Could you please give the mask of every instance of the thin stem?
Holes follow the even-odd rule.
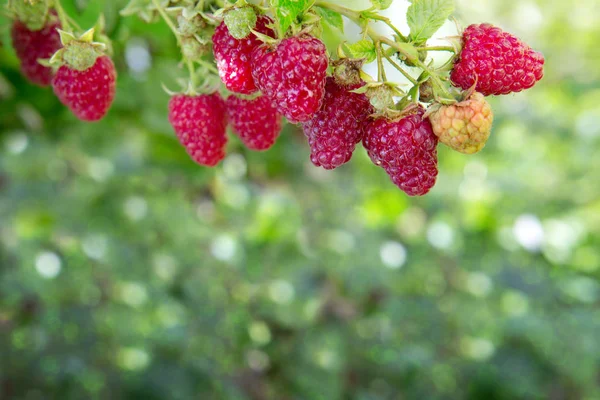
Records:
[[[390,57],[398,53],[398,51],[397,50],[393,48],[389,48],[385,53],[386,57]]]
[[[433,71],[423,63],[419,60],[418,59],[416,65],[423,70],[428,73],[433,82],[435,86],[437,86],[444,96],[447,96],[447,99],[452,99],[453,97],[446,88],[444,84],[437,73]]]
[[[386,72],[385,71],[385,67],[383,63],[382,51],[380,42],[375,42],[376,52],[377,56],[378,72],[378,81],[382,82],[386,82],[387,80]]]
[[[64,10],[60,2],[60,0],[54,0],[54,7],[57,12],[60,21],[62,26],[62,29],[66,31],[71,31],[73,30],[70,22],[70,19],[68,15]]]
[[[331,10],[345,16],[357,24],[357,25],[362,26],[361,13],[339,5],[327,2],[328,1],[317,0],[314,5]]]
[[[368,28],[368,34],[371,38],[371,39],[375,41],[379,41],[393,48],[406,57],[407,60],[414,63],[416,59],[418,62],[418,57],[416,58],[412,55],[406,52],[406,50],[396,42],[386,37],[382,36],[375,32],[372,28]]]
[[[326,8],[345,16],[361,27],[363,27],[363,21],[361,17],[361,13],[339,5],[320,0],[316,0],[315,5],[321,7]],[[366,25],[365,30],[365,34],[369,36],[374,42],[379,42],[387,44],[389,46],[394,48],[403,54],[410,60],[415,58],[407,54],[400,48],[396,42],[378,34],[370,27]]]
[[[197,60],[196,62],[200,65],[205,68],[210,72],[216,74],[218,74],[218,71],[214,64],[209,62],[205,60]]]
[[[391,28],[401,41],[407,42],[406,38],[393,24],[389,18],[373,13],[368,13],[363,17],[363,13],[335,4],[327,2],[328,1],[317,0],[314,5],[324,8],[326,8],[345,16],[363,28],[364,18],[380,21],[384,23]]]
[[[427,66],[416,57],[410,54],[397,42],[379,34],[372,29],[369,25],[365,26],[364,21],[362,17],[362,13],[334,4],[321,0],[317,0],[314,5],[326,8],[345,16],[354,22],[359,26],[364,29],[364,33],[371,38],[376,45],[384,44],[394,49],[398,53],[402,54],[409,62],[425,71],[430,77],[434,85],[437,86],[444,96],[452,97],[445,87],[438,74]],[[441,51],[451,51],[445,46],[439,46]],[[385,22],[384,17],[378,18],[373,18],[369,16],[373,19]],[[405,41],[406,39],[400,34],[398,38]],[[402,68],[398,68],[400,72],[406,72]],[[381,57],[380,51],[378,51],[378,58]],[[396,63],[393,63],[396,68],[398,67]],[[430,50],[436,47],[428,48]],[[386,52],[383,54],[387,56]]]
[[[182,39],[174,23],[162,7],[159,2],[159,0],[151,0],[157,9],[162,18],[169,27],[174,35],[180,48],[184,47],[183,46]],[[198,83],[196,70],[194,64],[192,60],[188,59],[184,56],[184,60],[186,65],[189,72],[191,82],[194,87]],[[203,1],[201,0],[199,4],[203,5]],[[199,64],[204,64],[204,62],[199,62]]]
[[[196,72],[192,61],[188,59],[186,59],[186,64],[190,75],[190,79],[192,83],[193,86],[196,86],[197,82]]]
[[[453,98],[452,97],[445,87],[443,83],[440,78],[436,72],[432,70],[421,61],[408,53],[397,43],[376,33],[371,29],[369,27],[369,36],[374,40],[379,41],[395,49],[400,53],[406,57],[411,63],[420,68],[424,71],[429,75],[433,82],[443,94],[449,98]]]
[[[448,72],[452,70],[455,62],[456,61],[456,57],[454,56],[450,58],[443,64],[443,65],[437,68],[436,67],[436,72],[440,73],[443,72]]]
[[[178,44],[181,48],[182,47],[181,38],[174,23],[166,13],[162,7],[159,2],[159,0],[152,0],[152,2],[157,9],[157,10],[165,22],[169,27],[175,36]]]
[[[456,51],[454,47],[450,46],[431,46],[429,47],[417,47],[417,50],[422,51],[445,51],[455,53]]]
[[[397,64],[391,60],[387,52],[383,51],[381,47],[382,42],[395,49],[392,53],[396,53],[400,50],[395,42],[377,34],[368,26],[364,29],[365,36],[369,36],[375,43],[377,49],[378,63],[379,69],[383,69],[383,64],[381,58],[382,54],[387,59],[408,79],[416,85],[416,81]],[[361,17],[361,13],[339,5],[320,0],[317,0],[314,5],[326,8],[345,16],[357,24],[362,27],[363,21]],[[393,29],[396,34],[401,40],[405,41],[406,39],[398,29],[394,27],[390,20],[388,18],[375,15],[369,15],[369,18],[381,21],[385,23]],[[383,75],[385,75],[385,71],[383,71]]]
[[[407,42],[407,40],[405,36],[396,28],[390,20],[389,18],[385,17],[375,14],[370,14],[369,13],[368,18],[375,20],[380,21],[384,23],[393,30],[396,35],[403,42]]]
[[[152,0],[152,2],[161,16],[172,32],[175,37],[179,47],[182,48],[183,44],[182,43],[181,37],[174,23],[171,19],[167,14],[160,4],[158,0]],[[195,84],[195,70],[193,66],[193,62],[187,59],[184,60],[189,71],[192,82]]]
[[[383,54],[386,59],[399,71],[403,74],[403,76],[407,79],[414,85],[418,85],[418,82],[399,65],[387,54],[384,52]]]

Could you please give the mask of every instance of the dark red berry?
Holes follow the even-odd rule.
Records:
[[[347,162],[351,159],[355,147],[363,138],[368,119],[373,110],[366,95],[351,92],[351,90],[359,88],[362,84],[351,87],[345,87],[337,84],[333,77],[328,77],[326,83],[326,89],[322,107],[310,120],[302,124],[303,130],[308,139],[311,150],[311,160],[314,165],[329,169],[334,169]]]
[[[371,159],[375,164],[384,168],[392,180],[398,187],[411,196],[418,196],[426,194],[434,186],[438,172],[437,165],[437,146],[438,140],[433,132],[431,124],[428,118],[423,118],[424,110],[420,108],[414,113],[396,121],[379,118],[371,122],[367,127],[363,143],[368,152]]]
[[[40,86],[49,86],[52,80],[53,72],[52,68],[46,67],[42,65],[37,61],[40,59],[50,59],[55,52],[62,47],[59,34],[56,28],[61,28],[61,24],[52,14],[46,25],[41,30],[35,31],[29,30],[26,25],[16,19],[13,24],[11,32],[13,46],[17,55],[21,62],[21,70],[24,76],[33,83]]]
[[[265,43],[254,50],[252,57],[252,73],[257,86],[276,106],[278,111],[292,123],[307,122],[320,109],[325,91],[325,82],[328,63],[328,57],[325,45],[318,39],[309,35],[286,38],[275,46]]]
[[[245,94],[251,94],[258,91],[252,76],[251,63],[251,55],[254,49],[263,43],[254,33],[250,33],[246,38],[240,40],[236,39],[230,34],[226,25],[223,21],[216,29],[213,38],[213,50],[219,73],[221,79],[229,90],[236,93]],[[276,33],[270,28],[266,26],[273,22],[268,16],[259,16],[255,28],[256,31],[269,36],[274,37]]]
[[[249,149],[257,151],[263,151],[267,150],[273,146],[282,129],[281,116],[276,110],[269,99],[264,96],[260,96],[252,100],[242,99],[233,95],[228,97],[226,102],[228,118],[234,132],[239,136],[242,141]]]
[[[435,185],[438,173],[437,162],[437,155],[433,156],[425,152],[415,155],[415,162],[412,164],[407,164],[401,167],[392,167],[384,168],[393,183],[410,196],[422,196],[428,193]]]
[[[454,85],[466,90],[476,84],[475,90],[486,96],[493,95],[501,95],[524,90],[533,87],[543,76],[544,58],[542,54],[533,50],[527,45],[511,34],[489,24],[470,25],[463,33],[463,48],[451,74],[451,79]]]
[[[169,104],[169,121],[173,127],[179,140],[193,160],[201,165],[215,167],[225,156],[225,147],[227,142],[226,131],[227,122],[225,104],[218,92],[208,95],[189,96],[185,95],[176,95],[171,98]]]
[[[55,93],[61,102],[67,106],[74,114],[75,116],[84,121],[97,121],[103,118],[110,108],[114,99],[116,87],[116,72],[115,67],[111,59],[107,56],[100,56],[96,60],[93,66],[83,71],[76,70],[71,68],[66,65],[61,66],[54,77],[52,83]]]

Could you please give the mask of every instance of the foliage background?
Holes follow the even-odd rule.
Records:
[[[381,170],[372,166],[361,148],[350,164],[330,173],[311,167],[303,135],[289,126],[273,150],[263,154],[251,154],[232,138],[229,158],[216,170],[201,169],[190,161],[174,137],[166,119],[167,96],[158,82],[172,83],[178,73],[175,43],[164,24],[146,25],[135,18],[119,19],[116,13],[124,1],[66,1],[69,12],[83,25],[91,25],[100,9],[105,11],[120,73],[116,103],[104,122],[89,125],[76,121],[47,90],[30,86],[20,77],[3,16],[0,57],[0,398],[19,399],[192,399],[600,399],[600,165],[600,46],[600,10],[593,0],[581,0],[574,4],[558,0],[458,2],[458,17],[466,23],[489,21],[517,34],[545,53],[547,63],[545,80],[530,92],[492,99],[497,117],[492,138],[485,150],[476,156],[461,156],[440,146],[440,176],[435,190],[423,199],[410,199],[395,188]]]

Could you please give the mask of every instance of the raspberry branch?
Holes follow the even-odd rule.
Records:
[[[168,26],[174,35],[176,39],[179,46],[180,47],[182,47],[182,44],[181,37],[174,23],[171,19],[167,14],[158,0],[152,0],[152,2],[157,10],[161,17]]]
[[[407,39],[401,32],[391,21],[389,18],[380,15],[373,12],[362,13],[363,18],[372,20],[380,21],[384,23],[390,28],[394,31],[395,35],[403,42],[407,42],[408,40]]]
[[[381,48],[381,42],[377,41],[375,43],[375,48],[377,56],[378,72],[378,81],[382,82],[386,82],[387,78],[383,61],[383,55],[384,53]]]
[[[182,49],[183,47],[182,39],[174,23],[171,19],[167,14],[161,5],[158,0],[152,0],[153,3],[161,17],[170,29],[174,35],[178,44],[179,48]],[[184,61],[190,75],[191,86],[194,87],[197,85],[197,80],[196,71],[192,61],[183,55]]]
[[[205,166],[215,166],[226,156],[227,124],[249,150],[266,151],[274,146],[285,117],[289,123],[300,124],[309,144],[312,164],[325,169],[335,169],[351,160],[356,145],[362,142],[373,163],[385,170],[394,184],[411,196],[425,195],[437,180],[437,142],[465,154],[480,152],[491,134],[493,111],[484,96],[518,92],[533,87],[543,76],[544,57],[512,35],[489,24],[471,24],[458,36],[446,38],[448,45],[427,45],[428,41],[454,13],[453,0],[420,0],[411,4],[405,17],[411,32],[404,34],[374,6],[368,10],[358,11],[322,0],[274,0],[266,1],[230,0],[131,0],[120,15],[136,14],[149,23],[159,16],[173,33],[190,77],[186,94],[171,93],[168,118],[179,140],[194,161]],[[80,120],[97,121],[108,112],[115,94],[117,72],[109,56],[110,41],[103,33],[103,18],[93,28],[76,36],[72,27],[80,28],[66,13],[58,0],[38,2],[9,2],[9,10],[15,21],[11,33],[24,75],[32,82],[42,86],[52,84],[55,94]],[[322,39],[322,25],[343,31],[344,16],[362,29],[362,39],[353,44],[339,43],[337,59],[332,60]],[[399,71],[412,86],[408,91],[387,80],[390,66]],[[448,61],[437,67],[427,55],[435,51],[449,53]],[[377,82],[362,70],[363,64],[377,62]],[[384,24],[394,32],[387,36],[377,33],[374,24]],[[218,73],[222,85],[218,91],[212,84]],[[391,4],[390,0],[372,1],[382,7]],[[38,61],[51,55],[50,63],[43,65]],[[205,78],[204,86],[197,89],[201,77]],[[409,72],[420,70],[418,79]],[[207,57],[211,49],[215,64]]]
[[[386,52],[382,52],[383,55],[392,66],[402,73],[404,77],[408,80],[414,85],[419,85],[419,82],[416,80],[407,72],[394,61],[390,55]]]
[[[445,104],[455,102],[454,97],[448,89],[449,84],[444,83],[438,72],[423,63],[419,58],[419,51],[446,51],[454,53],[454,48],[450,46],[413,47],[408,40],[391,22],[388,18],[379,15],[373,12],[360,12],[341,6],[324,1],[318,0],[315,5],[338,13],[346,17],[363,29],[363,34],[372,40],[375,46],[378,64],[378,80],[383,83],[387,81],[382,60],[383,57],[408,80],[417,87],[420,83],[414,79],[409,73],[390,57],[394,54],[400,54],[406,62],[419,68],[425,72],[427,77],[432,80],[435,88],[435,98],[439,101]],[[378,34],[369,24],[369,20],[381,21],[385,23],[395,32],[396,40],[393,40],[385,36]],[[389,50],[383,50],[382,45],[388,46]]]
[[[430,47],[424,46],[426,47],[417,47],[415,48],[419,51],[442,51],[456,53],[456,49],[454,47],[448,46],[428,46]]]

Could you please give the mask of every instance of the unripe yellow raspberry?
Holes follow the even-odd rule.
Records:
[[[479,152],[485,145],[490,135],[493,121],[493,113],[489,104],[481,93],[474,92],[469,99],[453,105],[442,106],[430,115],[430,118],[434,132],[441,142],[455,150],[467,154],[473,154]]]

